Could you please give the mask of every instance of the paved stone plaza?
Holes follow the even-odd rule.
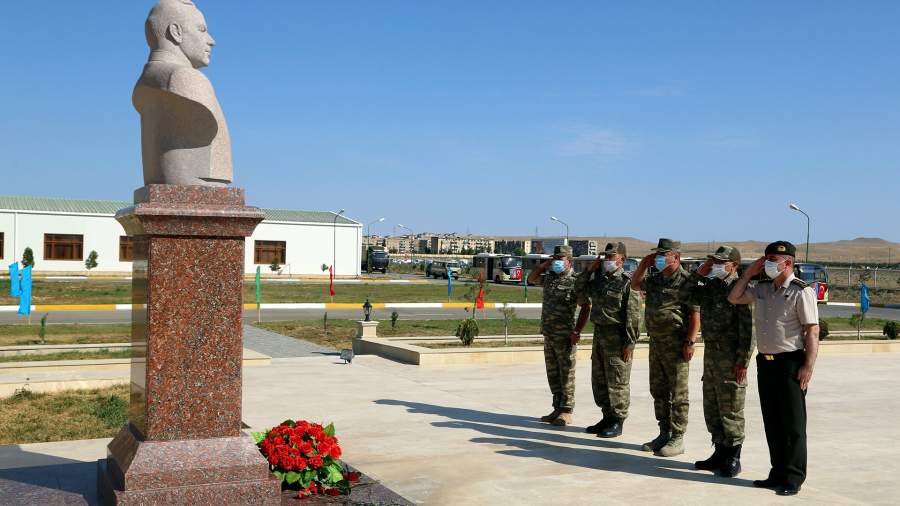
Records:
[[[675,459],[658,458],[639,450],[639,444],[656,434],[648,388],[646,359],[636,361],[633,376],[632,414],[622,438],[604,441],[581,432],[600,415],[591,400],[587,360],[579,363],[575,426],[561,431],[536,422],[535,417],[550,409],[542,364],[419,368],[365,355],[348,366],[332,356],[275,360],[270,367],[245,368],[244,420],[256,429],[293,417],[335,422],[345,450],[344,458],[410,500],[425,504],[776,504],[893,504],[900,493],[896,472],[896,442],[900,437],[900,396],[897,391],[900,361],[895,353],[821,356],[808,400],[810,445],[809,478],[798,498],[779,498],[771,491],[752,488],[750,480],[765,477],[768,462],[755,386],[751,383],[747,406],[748,438],[744,448],[744,474],[730,481],[692,470],[692,461],[707,457],[710,450],[701,412],[700,367],[692,369],[690,422],[686,438],[687,453]],[[80,470],[89,481],[92,465],[79,465],[103,457],[107,440],[0,447],[0,503],[9,505],[16,478],[46,487],[60,487],[73,505],[80,486],[70,476]],[[21,466],[53,466],[33,471],[9,469]],[[94,484],[84,483],[85,492]]]

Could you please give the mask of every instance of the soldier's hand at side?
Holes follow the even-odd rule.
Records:
[[[683,358],[685,362],[690,362],[694,354],[694,348],[693,344],[689,343],[685,343],[683,349]]]
[[[634,346],[632,345],[628,345],[623,348],[622,357],[623,361],[626,363],[630,362],[632,358],[633,354]]]
[[[796,379],[800,382],[800,386],[802,390],[806,390],[811,379],[813,371],[811,367],[807,365],[803,365],[798,371]]]
[[[747,375],[747,368],[738,365],[734,367],[735,380],[739,385],[743,385],[746,383]]]
[[[571,345],[575,346],[580,341],[581,337],[579,333],[573,332],[570,336],[570,341]]]

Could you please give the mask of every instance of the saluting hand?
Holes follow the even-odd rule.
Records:
[[[766,257],[761,257],[754,262],[744,271],[747,276],[754,276],[758,274],[764,270],[764,266],[766,261]]]
[[[599,269],[602,262],[602,257],[598,257],[598,258],[594,260],[588,268],[587,270],[590,272],[595,272]]]
[[[800,382],[800,386],[802,390],[806,390],[811,379],[813,371],[812,367],[808,365],[804,365],[798,371],[796,379]]]
[[[708,259],[697,269],[697,273],[702,276],[707,276],[711,272],[712,266],[714,262],[713,259]]]
[[[643,258],[641,261],[641,264],[647,267],[651,265],[655,262],[655,258],[657,255],[657,253],[651,253]]]

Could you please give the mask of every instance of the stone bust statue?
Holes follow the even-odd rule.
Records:
[[[145,66],[133,92],[133,105],[141,116],[142,158],[145,185],[154,184],[225,186],[232,182],[232,160],[230,138],[226,122],[212,85],[206,76],[197,69],[208,66],[214,41],[208,31],[204,17],[191,0],[160,0],[151,10],[145,25],[146,38],[151,50],[148,62]]]

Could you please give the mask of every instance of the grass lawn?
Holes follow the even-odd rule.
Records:
[[[859,302],[859,288],[848,288],[845,286],[838,286],[832,283],[829,287],[829,300],[833,302]],[[900,303],[900,290],[894,289],[889,290],[883,289],[874,289],[870,287],[870,302],[874,304],[896,303]],[[879,285],[883,284],[879,281]]]
[[[10,356],[0,356],[0,363],[17,362],[59,361],[66,360],[83,360],[106,359],[116,359],[131,358],[131,350],[120,350],[112,351],[105,349],[89,351],[82,352],[80,351],[70,351],[47,354],[33,354]]]
[[[510,341],[508,345],[504,344],[503,340],[491,341],[476,340],[469,348],[490,348],[513,347],[525,347],[544,346],[544,340],[518,340]],[[432,342],[423,342],[415,343],[415,345],[432,349],[461,348],[465,348],[460,341],[453,342],[442,342],[438,343]]]
[[[856,325],[851,325],[850,318],[840,317],[827,317],[821,319],[828,324],[830,332],[843,331],[856,331],[857,329]],[[882,331],[885,325],[889,320],[874,318],[866,318],[861,326],[861,330],[866,331]]]
[[[17,393],[14,397],[0,400],[0,444],[18,444],[113,437],[127,421],[127,413],[129,393],[127,384],[106,389],[74,391],[49,394],[39,394],[26,391]]]
[[[274,332],[303,339],[321,345],[339,349],[351,347],[352,340],[356,333],[356,320],[328,320],[328,336],[325,335],[322,321],[288,321],[261,323],[256,325]],[[453,336],[461,320],[399,320],[395,329],[391,329],[390,321],[382,321],[378,327],[378,337]],[[509,334],[514,335],[533,335],[539,333],[539,320],[514,318],[510,322]],[[504,329],[502,320],[479,320],[480,336],[497,335],[503,336]]]
[[[77,324],[48,324],[44,344],[97,344],[129,342],[131,337],[131,324],[125,324],[81,325]],[[37,322],[40,318],[35,318],[33,325],[0,325],[0,346],[11,346],[41,344],[38,334],[40,326]],[[52,322],[52,314],[47,320]]]
[[[94,280],[88,281],[57,281],[35,280],[33,287],[33,304],[131,304],[131,281]],[[357,284],[336,284],[334,303],[361,303],[368,297],[372,303],[397,302],[447,302],[447,287],[443,284],[403,284],[361,283]],[[328,283],[264,283],[262,287],[262,303],[313,303],[330,302]],[[524,290],[522,286],[486,284],[486,302],[524,302]],[[467,302],[473,300],[478,286],[457,284],[454,288],[452,302]],[[9,296],[9,280],[0,280],[0,305],[17,305],[19,300]],[[244,300],[248,303],[255,302],[255,284],[251,281],[244,284]],[[540,291],[530,288],[529,293],[529,302],[541,302]]]

